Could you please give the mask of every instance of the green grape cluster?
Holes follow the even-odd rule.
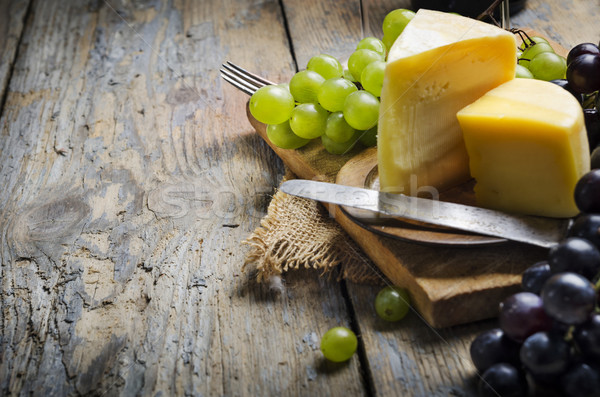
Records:
[[[380,105],[379,98],[381,93],[388,50],[415,14],[411,10],[399,9],[391,12],[385,17],[383,24],[383,40],[373,37],[366,37],[358,43],[353,53],[349,57],[346,70],[334,56],[323,54],[313,56],[308,62],[305,69],[295,74],[287,84],[265,86],[256,91],[250,100],[249,108],[251,113],[258,121],[267,124],[267,136],[274,145],[286,149],[297,149],[316,139],[320,139],[323,146],[330,154],[345,154],[357,144],[369,147],[376,145],[377,125]]]
[[[516,75],[517,78],[532,78],[540,80],[550,81],[565,78],[567,66],[566,58],[556,53],[552,47],[545,38],[537,36],[530,37],[526,36],[518,50],[517,56],[518,58],[517,62]]]

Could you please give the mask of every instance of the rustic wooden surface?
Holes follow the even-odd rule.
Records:
[[[248,248],[240,244],[259,223],[283,171],[281,162],[248,124],[244,110],[247,97],[220,80],[217,69],[227,59],[276,81],[285,81],[313,55],[324,51],[344,59],[366,29],[378,35],[379,24],[388,11],[408,4],[401,0],[363,0],[363,13],[370,23],[360,24],[360,1],[291,0],[256,2],[238,0],[208,1],[4,1],[0,1],[0,92],[4,92],[0,120],[0,226],[1,287],[0,394],[15,395],[472,395],[477,378],[468,357],[468,346],[475,333],[494,325],[489,321],[434,331],[413,312],[400,324],[385,324],[375,318],[372,303],[378,288],[321,279],[311,271],[287,275],[283,295],[253,281],[253,275],[240,270]],[[600,4],[596,1],[528,0],[528,9],[514,18],[514,23],[535,28],[566,47],[600,38]],[[360,352],[344,365],[333,365],[324,361],[317,347],[320,336],[335,324],[353,327],[361,338]]]

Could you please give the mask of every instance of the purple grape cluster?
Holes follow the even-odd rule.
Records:
[[[592,164],[594,169],[600,167],[600,96],[598,92],[600,89],[600,50],[599,46],[593,43],[581,43],[571,49],[566,59],[567,63],[566,79],[553,80],[553,82],[568,90],[579,100],[583,107],[586,127],[592,156]]]
[[[550,249],[546,260],[534,264],[522,274],[522,291],[508,297],[500,304],[499,317],[499,327],[480,334],[473,341],[470,348],[471,358],[479,374],[479,395],[484,396],[507,396],[554,395],[583,397],[590,396],[600,396],[600,295],[598,291],[600,284],[600,169],[593,169],[579,180],[575,189],[575,198],[580,212],[565,239]]]

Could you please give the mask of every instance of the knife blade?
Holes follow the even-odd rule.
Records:
[[[283,182],[280,188],[282,192],[292,195],[343,206],[347,206],[375,212],[390,216],[432,224],[494,237],[499,237],[514,241],[549,248],[557,244],[565,237],[572,220],[512,214],[500,211],[442,201],[396,194],[361,188],[309,180],[296,179]]]

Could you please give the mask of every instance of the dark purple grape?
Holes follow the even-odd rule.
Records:
[[[529,336],[537,332],[548,330],[552,327],[552,321],[545,312],[542,300],[538,295],[528,292],[521,292],[512,295],[505,299],[500,305],[500,312],[499,317],[500,327],[508,337],[518,342],[522,342]]]
[[[527,384],[524,374],[512,365],[505,363],[499,363],[492,366],[484,372],[479,382],[478,389],[478,395],[481,397],[521,397],[527,395]]]
[[[600,114],[596,108],[592,108],[588,109],[583,109],[584,113],[584,118],[587,134],[590,152],[597,147],[600,142]]]
[[[574,91],[585,94],[592,93],[600,88],[600,54],[582,54],[571,61],[567,68],[566,76],[569,84]]]
[[[589,317],[595,307],[596,299],[596,293],[593,284],[581,275],[574,273],[559,273],[551,277],[545,284],[542,290],[541,296],[543,301],[543,306],[547,314],[553,318],[561,322],[574,325],[584,323]]]
[[[584,214],[576,217],[574,222],[569,231],[569,236],[580,237],[588,240],[594,244],[596,248],[600,249],[600,214]]]
[[[581,177],[577,183],[575,189],[575,201],[577,206],[581,212],[590,213],[600,213],[600,170],[592,170]]]
[[[596,360],[600,360],[600,314],[594,313],[586,322],[576,327],[574,333],[573,332],[574,339],[580,350],[584,356],[592,358]]]
[[[490,367],[495,364],[503,362],[515,365],[519,365],[519,354],[520,344],[507,337],[501,329],[495,328],[484,332],[477,336],[470,345],[470,354],[473,362],[478,372],[483,373]]]
[[[561,87],[569,92],[581,103],[583,103],[584,98],[582,94],[576,92],[571,88],[566,79],[554,79],[556,80],[551,80],[551,82]]]
[[[592,151],[591,156],[591,169],[600,169],[600,146],[598,146]]]
[[[542,261],[537,263],[536,263],[525,270],[522,276],[522,289],[527,292],[530,292],[535,294],[539,294],[545,281],[552,275],[551,269],[548,261]]]
[[[569,237],[560,243],[552,247],[549,252],[548,261],[551,270],[553,274],[568,272],[577,273],[591,280],[597,275],[600,270],[600,252],[592,242],[580,237]]]
[[[599,54],[600,50],[598,46],[592,43],[580,43],[574,47],[570,50],[567,56],[567,65],[571,63],[572,60],[579,56],[583,54]]]
[[[560,382],[564,397],[596,397],[600,396],[600,375],[596,370],[586,363],[578,363],[572,367],[562,376]]]
[[[546,332],[537,332],[526,339],[521,347],[520,354],[521,361],[526,370],[536,379],[544,381],[551,381],[553,377],[563,374],[570,364],[571,350],[570,346],[562,337]]]

